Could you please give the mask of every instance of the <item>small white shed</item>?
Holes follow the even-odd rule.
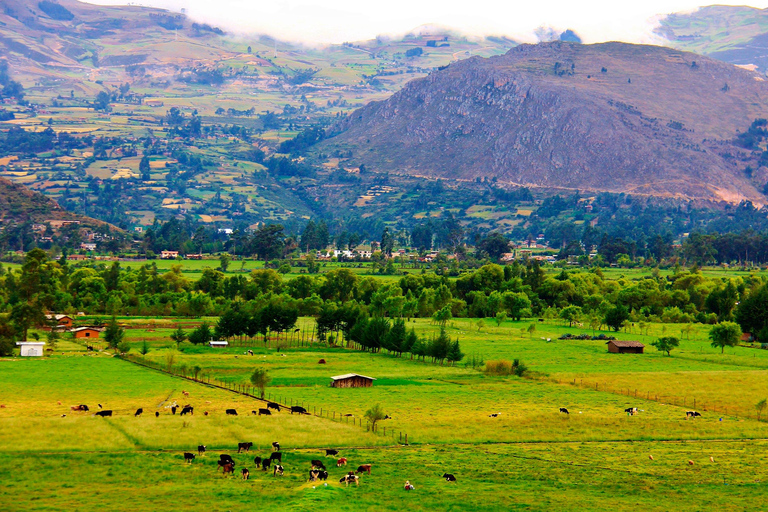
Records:
[[[19,342],[15,343],[20,347],[20,353],[21,357],[39,357],[43,356],[43,348],[46,342],[34,342],[26,341],[24,342]]]
[[[213,340],[209,342],[209,346],[215,348],[223,348],[228,347],[228,342],[226,341],[213,341]]]

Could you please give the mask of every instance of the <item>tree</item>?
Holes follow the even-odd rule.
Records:
[[[580,307],[572,305],[562,309],[559,316],[564,320],[568,322],[570,327],[574,322],[578,322],[579,317],[583,313]]]
[[[145,154],[140,161],[139,166],[139,172],[143,181],[149,181],[151,177],[150,170],[151,170],[149,158]]]
[[[711,345],[716,348],[721,348],[721,354],[724,353],[724,347],[735,347],[741,339],[742,331],[739,325],[733,322],[722,322],[714,326],[713,326],[709,333],[709,337],[712,341]]]
[[[150,350],[149,346],[146,340],[144,340],[142,346],[140,350],[140,352],[143,356],[147,356],[146,355]]]
[[[509,252],[510,241],[502,234],[497,232],[490,234],[479,242],[477,246],[478,252],[487,254],[492,260],[497,261],[500,259],[503,254]]]
[[[439,324],[443,328],[446,326],[447,322],[453,318],[451,310],[450,305],[446,305],[446,306],[439,310],[435,312],[433,316],[433,320]]]
[[[625,321],[629,319],[629,313],[626,307],[621,305],[617,305],[606,312],[604,319],[604,323],[610,327],[617,332],[621,329]]]
[[[461,352],[461,351],[458,339],[452,343],[450,347],[446,358],[450,362],[452,367],[456,362],[461,361],[464,357],[465,354]]]
[[[225,253],[221,254],[219,259],[220,263],[220,268],[222,272],[226,272],[231,262],[231,257],[228,253]]]
[[[207,322],[204,321],[200,326],[191,332],[188,336],[188,340],[192,343],[196,345],[208,343],[211,339],[212,335],[210,328]]]
[[[371,424],[370,429],[375,431],[376,426],[377,422],[383,420],[386,416],[386,415],[380,405],[381,404],[377,404],[370,409],[366,411],[364,416]]]
[[[535,323],[532,323],[528,326],[527,331],[529,333],[529,337],[533,338],[532,337],[532,336],[536,331],[537,327]]]
[[[265,393],[265,389],[271,380],[267,370],[263,368],[256,368],[250,377],[251,383],[260,391],[260,396],[263,400]]]
[[[666,352],[669,357],[671,350],[679,346],[679,340],[674,337],[661,337],[651,343],[652,346],[656,347],[658,351]]]
[[[495,316],[495,320],[498,327],[506,321],[507,317],[506,313],[502,312],[497,312]]]
[[[758,421],[760,421],[760,418],[762,413],[768,404],[768,399],[765,399],[765,398],[755,404],[755,407],[758,413]]]
[[[109,348],[113,348],[117,351],[119,346],[123,341],[125,333],[123,329],[119,325],[116,320],[114,315],[111,320],[107,325],[106,329],[104,333],[104,338]]]
[[[97,95],[94,101],[93,106],[94,110],[99,111],[108,112],[111,110],[110,103],[110,95],[104,91],[100,91]]]
[[[268,224],[258,228],[252,239],[252,251],[260,258],[266,261],[281,256],[284,248],[285,242],[284,227],[280,224]]]
[[[177,349],[179,348],[181,343],[182,343],[187,339],[187,335],[180,325],[170,336],[173,341],[177,344]]]

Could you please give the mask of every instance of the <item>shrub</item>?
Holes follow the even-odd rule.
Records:
[[[528,369],[526,365],[516,358],[514,361],[502,360],[487,361],[485,364],[485,372],[487,375],[502,376],[515,375],[521,377],[527,373]]]

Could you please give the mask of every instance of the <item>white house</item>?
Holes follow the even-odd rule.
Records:
[[[26,341],[24,342],[19,342],[15,343],[20,347],[20,353],[21,357],[41,357],[43,354],[43,348],[46,342],[34,342]]]
[[[211,340],[213,341],[209,341],[209,346],[215,348],[223,348],[228,347],[228,342],[226,341],[215,341]]]

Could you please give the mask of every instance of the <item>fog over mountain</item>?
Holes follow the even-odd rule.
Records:
[[[470,2],[454,2],[393,0],[385,3],[362,2],[350,0],[278,0],[269,2],[244,0],[144,0],[130,4],[160,7],[178,11],[184,9],[191,18],[218,25],[234,33],[264,33],[281,39],[314,44],[337,43],[370,39],[380,35],[399,35],[425,24],[441,25],[479,36],[506,35],[522,42],[536,42],[551,28],[555,32],[571,28],[587,43],[614,41],[638,43],[651,43],[659,41],[652,31],[665,15],[675,12],[695,10],[703,4],[688,0],[651,0],[643,2],[616,2],[608,0],[591,0],[575,2],[566,0],[547,0],[538,2],[485,0]],[[123,5],[127,0],[88,0],[92,4]],[[768,1],[751,1],[751,7],[768,8]],[[724,5],[744,5],[743,1],[728,0],[717,3]]]

